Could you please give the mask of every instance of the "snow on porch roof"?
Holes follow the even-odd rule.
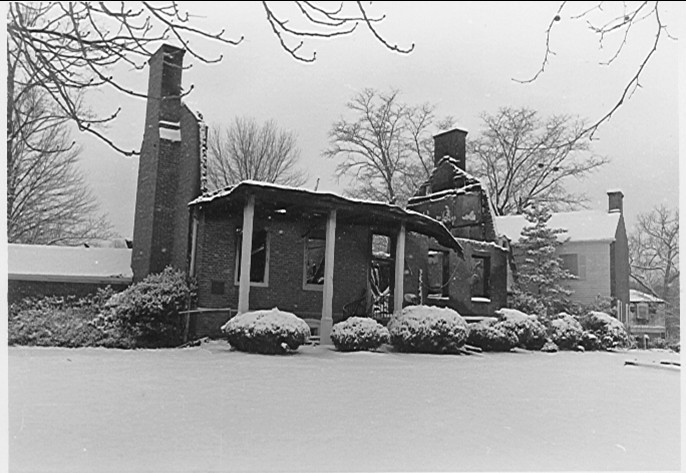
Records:
[[[630,294],[629,301],[632,303],[665,303],[664,300],[654,296],[634,289],[630,289]]]
[[[131,282],[133,274],[130,266],[131,262],[131,249],[109,248],[97,248],[54,246],[14,244],[8,244],[8,275],[10,280],[45,281],[108,284],[127,284]]]
[[[595,210],[581,211],[554,213],[548,222],[548,227],[566,229],[565,233],[558,234],[558,240],[563,241],[577,242],[590,241],[604,241],[611,242],[615,240],[615,236],[619,222],[620,213],[616,212],[611,213]],[[524,215],[509,215],[496,217],[496,224],[498,233],[507,237],[513,242],[517,242],[520,238],[523,229],[529,225]]]
[[[267,193],[273,202],[280,201],[298,200],[301,204],[314,209],[339,209],[356,214],[376,214],[377,217],[399,222],[405,222],[407,229],[433,237],[442,245],[455,250],[461,255],[463,254],[462,246],[441,222],[418,212],[404,209],[396,205],[391,204],[344,197],[330,192],[321,192],[269,183],[246,180],[234,186],[228,187],[200,197],[190,202],[189,206],[205,204],[217,201],[225,201],[243,198],[246,194],[252,192],[258,195]]]

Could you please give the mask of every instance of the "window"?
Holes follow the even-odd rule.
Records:
[[[637,305],[637,319],[641,319],[644,320],[649,318],[649,309],[647,304],[642,303]]]
[[[586,255],[570,254],[561,254],[560,257],[562,261],[562,268],[567,270],[573,275],[580,279],[586,279]]]
[[[250,278],[251,285],[257,285],[268,286],[269,247],[269,242],[268,233],[265,229],[253,230]],[[242,256],[242,232],[238,237],[236,243],[237,247],[236,252],[237,256],[236,261],[236,276],[235,283],[238,284],[240,277],[240,264]]]
[[[490,257],[476,255],[472,257],[471,293],[472,298],[476,297],[481,298],[490,298]]]
[[[449,255],[447,251],[429,250],[428,255],[428,268],[427,275],[428,295],[435,297],[449,297],[449,281],[450,277],[449,264]]]
[[[323,288],[325,263],[325,236],[311,235],[305,238],[304,263],[304,289],[311,289],[320,290]]]

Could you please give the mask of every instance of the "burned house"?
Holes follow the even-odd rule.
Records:
[[[437,169],[405,209],[395,205],[351,199],[339,195],[248,180],[210,193],[206,188],[206,128],[200,115],[192,112],[181,101],[182,50],[164,45],[150,60],[150,79],[144,139],[140,158],[132,260],[134,281],[170,265],[185,271],[197,280],[197,305],[189,318],[190,336],[216,335],[229,316],[251,310],[277,308],[298,314],[326,341],[332,323],[354,315],[366,315],[385,321],[406,304],[419,302],[454,307],[464,315],[488,315],[504,304],[504,250],[497,245],[487,197],[476,180],[464,172],[464,132],[456,130],[437,137]]]
[[[441,221],[461,245],[463,252],[462,257],[423,237],[418,237],[407,244],[411,249],[410,258],[419,262],[423,273],[421,300],[426,304],[453,308],[464,316],[476,318],[492,316],[496,310],[506,305],[507,297],[507,275],[508,251],[497,234],[494,221],[494,214],[487,192],[478,179],[466,172],[466,131],[455,129],[434,136],[434,170],[429,178],[408,202],[408,208]]]

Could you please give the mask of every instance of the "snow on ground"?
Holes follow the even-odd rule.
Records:
[[[581,353],[512,353],[477,356],[417,355],[390,353],[337,353],[323,347],[302,347],[295,356],[252,355],[229,351],[227,344],[215,342],[193,349],[128,351],[97,349],[9,348],[9,471],[154,471],[387,471],[678,470],[680,458],[680,371],[623,365],[631,358],[646,362],[678,359],[678,355],[665,352]]]

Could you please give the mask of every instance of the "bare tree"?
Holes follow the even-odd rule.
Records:
[[[655,296],[673,303],[679,299],[679,209],[673,211],[662,205],[644,214],[639,215],[635,228],[629,239],[630,253],[631,278],[639,288]]]
[[[94,135],[118,151],[127,155],[137,154],[138,150],[125,150],[108,138],[102,127],[117,117],[119,110],[103,115],[95,114],[83,101],[83,92],[107,85],[128,96],[145,97],[145,92],[133,90],[111,72],[113,67],[121,64],[140,71],[161,42],[174,41],[184,48],[194,60],[206,63],[221,61],[222,57],[207,57],[190,41],[200,39],[217,42],[227,46],[237,46],[244,37],[229,38],[223,30],[215,33],[208,32],[196,25],[197,17],[181,10],[177,2],[48,2],[30,3],[10,2],[8,7],[7,36],[8,58],[15,63],[14,82],[8,84],[9,98],[15,97],[11,90],[15,86],[28,89],[39,88],[50,102],[50,108],[61,118],[71,121],[80,131]],[[272,30],[282,48],[296,60],[310,62],[315,59],[315,52],[308,48],[304,42],[352,34],[359,25],[364,25],[383,46],[394,52],[405,53],[413,50],[413,45],[405,49],[387,42],[376,30],[376,25],[384,18],[370,14],[369,6],[360,2],[342,2],[332,7],[328,2],[295,1],[285,5],[268,2],[261,2]]]
[[[8,120],[12,125],[8,130],[7,167],[7,219],[8,243],[75,245],[93,239],[107,239],[114,235],[109,224],[104,216],[98,216],[98,205],[77,167],[79,149],[71,141],[65,120],[57,118],[48,106],[42,91],[34,88],[19,91],[15,88],[15,100],[11,101],[13,107],[8,110]],[[21,139],[13,138],[12,133],[20,135]]]
[[[208,140],[208,166],[207,173],[209,188],[216,189],[235,184],[244,180],[254,180],[293,186],[302,186],[307,180],[307,175],[297,168],[300,152],[297,146],[297,138],[293,133],[279,128],[274,121],[267,121],[260,125],[252,118],[238,117],[228,126],[216,126],[212,128]]]
[[[469,142],[470,158],[468,162],[469,170],[483,181],[489,191],[497,215],[520,214],[532,203],[544,204],[554,211],[579,207],[585,200],[585,196],[568,192],[563,185],[568,178],[582,179],[597,168],[607,163],[607,159],[590,154],[589,140],[584,133],[584,124],[566,115],[556,115],[542,120],[536,111],[526,108],[502,108],[494,115],[482,114],[484,128],[476,139]]]
[[[417,188],[430,174],[433,168],[432,131],[449,128],[454,121],[449,117],[442,120],[437,120],[434,106],[427,103],[414,106],[401,102],[399,90],[383,92],[372,89],[365,89],[353,97],[346,105],[355,118],[351,120],[343,118],[334,123],[330,132],[330,146],[323,154],[329,158],[342,158],[335,171],[339,178],[346,176],[354,178],[354,183],[349,192],[367,199],[404,204]]]
[[[553,29],[563,23],[569,24],[576,22],[583,24],[596,36],[601,50],[609,43],[610,54],[600,64],[604,66],[610,66],[622,56],[632,32],[644,24],[653,28],[652,40],[646,48],[616,101],[605,114],[591,124],[584,127],[581,131],[592,139],[600,126],[611,118],[616,111],[641,87],[641,80],[649,64],[657,52],[658,46],[665,38],[676,39],[668,30],[662,15],[665,2],[655,1],[623,2],[592,2],[590,6],[586,3],[562,1],[559,5],[545,32],[545,52],[540,67],[532,77],[524,80],[514,79],[518,82],[527,83],[534,82],[545,70],[555,53],[552,46]]]

